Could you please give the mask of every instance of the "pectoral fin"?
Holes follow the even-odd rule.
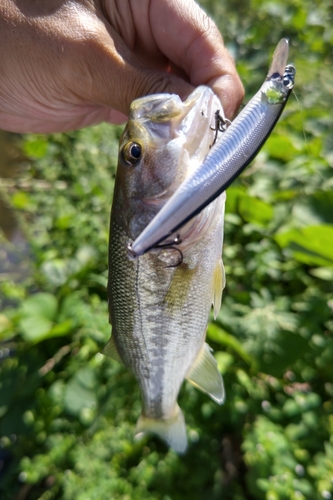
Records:
[[[114,340],[113,334],[105,346],[102,352],[102,354],[103,354],[120,363],[123,364],[123,362],[119,354]]]
[[[207,393],[213,400],[219,404],[224,403],[225,395],[222,377],[217,367],[217,363],[211,352],[212,350],[205,342],[193,365],[185,378],[197,388],[203,392]]]
[[[221,306],[223,289],[224,289],[226,281],[225,276],[225,272],[223,263],[222,258],[220,258],[214,272],[213,283],[213,296],[212,301],[214,308],[214,319],[216,319]]]

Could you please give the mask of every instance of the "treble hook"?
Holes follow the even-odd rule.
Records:
[[[224,117],[222,117],[219,110],[218,109],[215,113],[215,128],[211,126],[211,130],[215,131],[214,139],[212,145],[209,147],[212,147],[216,142],[218,134],[218,132],[225,132],[230,124],[232,124],[230,120]]]

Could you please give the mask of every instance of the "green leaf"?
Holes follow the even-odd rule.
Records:
[[[32,135],[27,138],[23,145],[23,149],[26,155],[31,157],[34,158],[41,158],[46,155],[48,146],[48,142],[46,137],[44,136]]]
[[[10,331],[12,328],[12,321],[5,315],[0,313],[0,340],[3,339],[7,338],[7,336],[11,337],[11,333]]]
[[[245,351],[242,346],[240,342],[232,335],[228,333],[216,324],[209,324],[207,332],[207,336],[210,340],[215,342],[225,347],[229,347],[231,349],[241,357],[245,362],[253,367],[257,366],[256,365],[256,360]]]
[[[84,368],[76,373],[67,386],[65,393],[64,402],[65,408],[67,412],[74,415],[78,415],[83,410],[89,408],[95,408],[97,403],[96,392],[96,378],[93,370],[89,368]]]
[[[270,137],[265,146],[265,150],[268,151],[269,155],[273,158],[281,160],[285,162],[289,161],[293,159],[295,155],[300,154],[298,149],[288,136],[283,136],[275,134]]]
[[[19,324],[23,338],[30,342],[36,343],[46,339],[66,335],[71,329],[73,323],[71,319],[64,320],[61,324],[56,324],[58,309],[58,303],[55,296],[47,293],[39,293],[26,299],[21,308],[21,318]]]
[[[295,203],[293,209],[293,216],[299,225],[305,226],[323,224],[333,224],[333,192],[316,192],[313,195],[301,198],[301,200]]]
[[[318,267],[320,268],[310,269],[309,272],[310,274],[320,279],[333,282],[333,268],[325,267]]]
[[[26,193],[21,191],[22,192],[17,192],[12,196],[11,201],[14,207],[18,209],[28,210],[32,205],[30,196]]]
[[[71,319],[68,319],[54,326],[52,328],[48,333],[47,338],[56,337],[67,335],[71,330],[73,326],[73,322]]]
[[[237,211],[237,206],[239,197],[243,196],[245,193],[245,189],[240,187],[231,187],[227,189],[226,204],[226,212],[227,214],[232,213],[236,213]]]
[[[309,226],[302,229],[295,229],[288,232],[276,235],[275,238],[278,244],[283,248],[289,248],[293,253],[294,258],[299,261],[311,265],[315,265],[327,267],[333,266],[333,225],[324,224],[323,225]]]
[[[227,372],[229,367],[234,364],[234,357],[230,354],[226,352],[219,351],[217,352],[216,352],[214,356],[217,362],[218,368],[222,375],[223,375]]]
[[[240,214],[246,222],[251,222],[261,224],[266,224],[272,219],[273,215],[273,208],[270,204],[263,201],[257,198],[252,197],[247,195],[243,195],[239,198],[238,209]]]
[[[36,343],[41,341],[48,337],[49,333],[53,326],[53,322],[46,318],[42,316],[32,316],[21,319],[20,326],[22,333],[23,338],[27,341]]]
[[[22,315],[25,317],[38,316],[46,318],[50,320],[54,320],[55,318],[58,306],[57,300],[55,296],[51,294],[47,293],[39,293],[27,298],[24,302],[22,306]]]

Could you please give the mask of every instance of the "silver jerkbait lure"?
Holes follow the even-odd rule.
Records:
[[[176,246],[183,240],[183,229],[187,222],[195,216],[224,191],[255,157],[272,131],[282,112],[294,86],[295,68],[291,65],[287,65],[289,46],[287,39],[282,39],[276,47],[267,77],[260,89],[221,136],[219,141],[211,149],[200,167],[192,175],[188,176],[173,195],[143,231],[128,248],[130,257],[134,258],[154,249],[162,243]]]

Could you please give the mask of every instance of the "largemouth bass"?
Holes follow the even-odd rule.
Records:
[[[133,242],[186,178],[201,165],[214,141],[214,119],[217,109],[222,113],[221,104],[210,88],[198,87],[184,103],[177,95],[163,94],[145,97],[132,102],[128,123],[120,140],[118,165],[110,227],[108,295],[112,336],[105,349],[105,353],[121,362],[133,372],[140,386],[143,403],[142,414],[137,424],[136,433],[154,432],[179,453],[185,452],[187,444],[185,421],[177,402],[178,393],[185,378],[221,404],[224,400],[223,382],[210,348],[204,342],[210,307],[214,305],[215,316],[219,310],[224,282],[224,274],[221,256],[222,250],[225,197],[224,193],[185,226],[176,248],[166,245],[135,260],[128,257],[128,244]]]

